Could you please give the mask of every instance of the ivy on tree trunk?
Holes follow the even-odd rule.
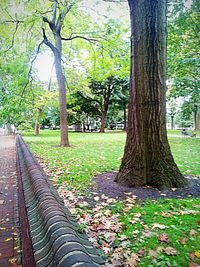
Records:
[[[123,185],[135,187],[149,185],[161,189],[165,189],[173,187],[182,187],[186,185],[186,180],[180,172],[174,160],[168,143],[166,127],[166,33],[166,0],[145,0],[141,1],[135,0],[129,0],[131,24],[131,39],[132,43],[131,54],[131,70],[130,89],[127,137],[124,154],[119,172],[116,178],[117,182]]]

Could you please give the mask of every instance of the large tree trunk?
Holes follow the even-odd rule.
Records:
[[[62,47],[61,38],[59,34],[58,34],[56,35],[55,36],[56,46],[57,50],[55,52],[54,50],[55,63],[55,67],[58,84],[59,90],[59,98],[60,118],[60,130],[61,136],[60,145],[63,146],[71,146],[69,145],[68,132],[67,113],[66,93],[66,88],[65,79],[62,68],[61,59],[62,51]]]
[[[183,177],[173,159],[167,139],[166,122],[166,86],[165,82],[166,78],[166,0],[145,0],[141,1],[135,0],[129,0],[131,16],[132,43],[131,56],[131,75],[128,120],[128,128],[126,144],[124,154],[119,172],[116,178],[117,182],[123,185],[136,187],[140,186],[149,185],[160,189],[164,189],[174,187],[181,187],[187,184],[185,177]]]

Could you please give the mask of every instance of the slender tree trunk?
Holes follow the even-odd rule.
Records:
[[[40,124],[36,123],[35,126],[35,134],[38,135],[40,134]]]
[[[123,109],[124,113],[124,126],[123,130],[126,131],[127,129],[126,130],[127,126],[126,128],[127,121],[126,123],[127,119],[126,110],[126,103],[124,106],[124,111]]]
[[[171,130],[175,129],[174,128],[174,115],[171,115]]]
[[[102,111],[101,122],[100,129],[100,133],[104,133],[105,131],[105,125],[106,121],[107,111],[105,110]]]
[[[183,177],[173,159],[167,139],[166,122],[166,83],[165,85],[166,77],[166,0],[129,0],[131,23],[132,38],[131,61],[130,95],[129,99],[128,128],[127,137],[124,154],[119,172],[116,178],[117,182],[123,185],[136,187],[145,185],[149,185],[160,189],[164,189],[174,187],[181,187],[187,184],[185,177]]]
[[[57,78],[59,90],[59,98],[60,118],[60,130],[61,138],[60,145],[63,146],[71,146],[69,145],[68,132],[67,111],[66,94],[66,88],[65,79],[62,68],[61,59],[62,51],[62,47],[61,38],[59,34],[58,33],[55,37],[57,51],[54,51],[55,63],[56,76]]]
[[[197,104],[196,107],[196,108],[194,112],[194,130],[200,130],[200,108]]]
[[[101,122],[100,129],[100,133],[104,133],[105,132],[105,128],[107,113],[109,105],[110,96],[110,94],[108,98],[103,101],[105,101],[102,109]]]

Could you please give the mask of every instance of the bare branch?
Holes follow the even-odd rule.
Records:
[[[57,3],[58,5],[57,0],[54,0],[53,9],[52,18],[52,22],[55,26],[57,12]]]
[[[28,84],[32,82],[33,78],[31,75],[34,61],[35,61],[40,51],[41,46],[44,42],[44,40],[40,42],[37,48],[36,53],[34,57],[31,61],[30,68],[28,72],[28,79],[22,91],[21,95],[21,99],[20,104],[21,102],[23,97],[26,89],[28,85]]]
[[[66,4],[65,8],[61,11],[56,23],[56,29],[59,33],[61,30],[61,28],[63,24],[63,22],[66,16],[74,5],[75,5],[76,1],[72,2],[69,6],[67,5]]]
[[[21,20],[17,20],[13,19],[14,20],[9,20],[1,21],[0,24],[9,23],[22,23],[25,21]]]
[[[74,36],[67,38],[61,37],[62,40],[66,41],[70,41],[74,39],[83,39],[90,42],[93,41],[99,41],[97,39],[84,37],[85,36]]]
[[[55,60],[52,65],[51,72],[50,71],[50,76],[48,84],[48,90],[49,92],[51,88],[52,78],[53,69],[55,64]]]
[[[50,47],[53,52],[53,53],[58,52],[57,48],[49,41],[46,35],[45,30],[46,29],[42,28],[43,34],[43,40],[44,38],[43,42],[49,47]]]
[[[47,23],[52,31],[54,32],[56,28],[55,26],[56,25],[47,19],[49,18],[43,17],[43,21]]]
[[[11,45],[4,51],[2,52],[4,53],[8,52],[14,45],[15,37],[17,30],[18,30],[19,22],[16,22],[15,30],[14,31],[12,36]]]

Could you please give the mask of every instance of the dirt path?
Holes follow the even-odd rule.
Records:
[[[20,266],[19,247],[19,242],[20,242],[18,230],[19,223],[18,208],[18,196],[16,168],[15,149],[15,140],[13,136],[2,136],[3,132],[0,132],[0,267]]]

